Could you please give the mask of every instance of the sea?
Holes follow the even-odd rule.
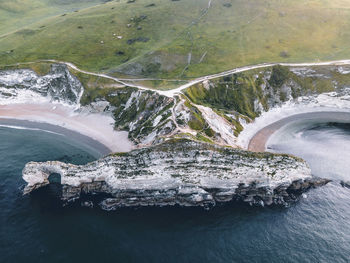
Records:
[[[22,191],[25,184],[21,176],[21,172],[27,162],[55,160],[77,164],[84,164],[100,158],[103,154],[84,142],[66,135],[42,129],[31,129],[9,125],[0,126],[0,262],[52,263],[57,262],[234,262],[350,262],[350,189],[340,186],[340,180],[350,180],[350,124],[308,122],[297,122],[292,125],[277,131],[268,142],[269,151],[290,153],[304,158],[309,164],[315,176],[329,178],[334,181],[323,187],[309,191],[300,201],[288,207],[251,207],[245,204],[230,204],[216,207],[208,211],[201,208],[164,207],[160,208],[126,208],[111,212],[104,211],[99,208],[81,207],[79,201],[74,204],[63,207],[57,198],[57,188],[54,183],[31,194],[23,196]]]

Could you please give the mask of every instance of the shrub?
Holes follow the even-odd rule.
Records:
[[[272,67],[272,73],[269,81],[270,85],[276,88],[281,87],[288,78],[290,73],[289,69],[280,65],[279,65]]]

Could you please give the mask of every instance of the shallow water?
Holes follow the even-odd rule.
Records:
[[[59,160],[76,163],[85,163],[98,157],[89,154],[89,149],[61,136],[40,131],[11,129],[0,126],[0,262],[229,262],[349,262],[350,246],[350,190],[333,183],[308,193],[306,198],[289,208],[252,208],[248,206],[233,205],[220,207],[207,211],[198,208],[158,208],[122,209],[115,212],[107,212],[95,209],[76,207],[59,207],[51,193],[55,190],[48,187],[29,196],[21,196],[21,188],[25,182],[21,179],[21,171],[27,161]]]
[[[307,120],[295,121],[290,123],[279,130],[272,136],[267,143],[267,149],[274,152],[290,153],[298,156],[306,160],[311,167],[314,175],[337,180],[350,180],[350,123],[342,123],[326,122],[316,119],[314,120]]]

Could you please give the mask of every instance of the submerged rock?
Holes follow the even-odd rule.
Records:
[[[94,206],[93,202],[91,201],[83,201],[82,203],[81,201],[81,206],[84,207],[93,208]]]
[[[48,178],[51,173],[57,173],[61,175],[62,192],[62,200],[68,202],[76,200],[83,194],[104,194],[105,198],[99,203],[104,210],[114,210],[120,207],[151,206],[167,206],[171,205],[212,207],[219,203],[234,201],[241,201],[254,205],[285,205],[298,199],[301,194],[310,188],[326,184],[329,180],[313,178],[310,169],[304,161],[298,158],[287,155],[264,153],[255,153],[181,139],[183,140],[170,140],[152,147],[135,150],[129,153],[111,155],[86,165],[79,166],[55,161],[43,162],[44,163],[31,162],[26,165],[23,171],[23,179],[28,183],[23,192],[26,194],[49,183]]]
[[[341,181],[340,183],[342,187],[345,187],[350,189],[350,181]]]

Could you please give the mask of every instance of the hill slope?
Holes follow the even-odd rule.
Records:
[[[106,2],[107,1],[101,0],[29,0],[31,1],[23,0],[0,0],[0,37],[16,31],[25,27],[33,26],[38,22],[56,15],[61,15],[68,12],[78,11],[85,8]]]
[[[182,0],[178,1],[162,0],[111,1],[74,12],[76,7],[67,0],[66,8],[48,4],[57,0],[36,0],[32,2],[45,7],[25,12],[27,21],[32,18],[37,22],[15,32],[0,37],[0,64],[4,65],[18,62],[33,61],[41,59],[56,59],[72,62],[85,69],[93,71],[104,71],[110,74],[123,74],[145,77],[157,77],[186,79],[214,73],[244,65],[265,62],[297,62],[342,59],[350,56],[350,2],[342,0],[327,1],[323,0],[268,1],[256,0]],[[21,0],[14,1],[0,1],[0,7],[10,3],[15,10],[21,6]],[[78,6],[88,6],[102,1],[84,1],[74,2]],[[0,26],[0,32],[5,33],[4,26]],[[47,6],[54,6],[54,12]],[[1,12],[9,12],[2,8]]]

